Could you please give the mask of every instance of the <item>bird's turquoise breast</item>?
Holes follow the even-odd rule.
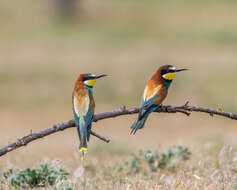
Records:
[[[164,80],[164,84],[167,89],[169,89],[170,86],[172,82],[172,80]]]

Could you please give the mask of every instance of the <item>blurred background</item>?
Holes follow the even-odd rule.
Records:
[[[90,72],[97,74],[105,73],[110,76],[98,81],[94,90],[94,96],[97,104],[96,113],[110,111],[124,105],[128,107],[139,106],[142,93],[146,83],[153,73],[163,64],[170,64],[180,67],[189,68],[188,72],[179,73],[172,85],[164,104],[175,105],[183,105],[188,99],[191,105],[197,105],[216,108],[221,107],[226,111],[237,112],[237,90],[236,85],[237,75],[237,2],[233,0],[182,0],[178,1],[168,0],[47,0],[35,1],[27,0],[15,1],[1,0],[0,5],[0,116],[0,147],[25,135],[50,127],[54,124],[72,119],[71,96],[74,83],[80,73]],[[139,132],[134,136],[129,136],[130,126],[135,119],[136,115],[119,117],[94,123],[94,131],[111,138],[111,144],[106,144],[93,137],[89,145],[88,157],[95,157],[103,163],[123,153],[146,148],[151,149],[162,149],[175,144],[182,144],[193,150],[207,146],[219,149],[224,144],[229,144],[233,147],[237,146],[237,125],[235,121],[230,120],[199,113],[194,113],[189,117],[179,114],[154,114],[150,117],[145,129]],[[25,147],[13,152],[2,158],[0,168],[10,163],[16,163],[20,167],[29,166],[46,158],[63,160],[67,165],[75,165],[75,160],[78,156],[78,140],[76,129],[72,128],[34,142]]]

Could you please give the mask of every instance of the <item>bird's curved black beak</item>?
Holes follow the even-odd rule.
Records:
[[[175,72],[185,71],[189,69],[179,68],[181,69],[175,69]]]
[[[101,75],[97,75],[96,74],[95,79],[98,79],[106,76],[108,75],[102,74]]]

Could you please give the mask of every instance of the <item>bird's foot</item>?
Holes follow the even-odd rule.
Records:
[[[80,151],[82,155],[81,160],[82,158],[82,163],[84,161],[87,150],[87,148],[83,147],[79,149],[81,150],[78,151]]]

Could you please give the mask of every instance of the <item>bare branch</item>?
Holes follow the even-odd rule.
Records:
[[[57,132],[62,131],[69,128],[75,127],[75,123],[74,120],[70,120],[70,121],[55,125],[51,128],[46,129],[36,133],[32,133],[26,136],[19,139],[15,142],[14,143],[10,143],[6,146],[4,148],[0,149],[0,157],[5,154],[26,145],[31,142]],[[91,135],[92,135],[108,143],[110,142],[110,140],[100,135],[93,131],[91,131]]]
[[[70,121],[55,125],[51,128],[46,129],[36,133],[32,133],[20,139],[13,143],[11,143],[1,149],[0,150],[0,157],[14,150],[26,145],[31,142],[49,135],[70,128],[75,127],[75,123],[74,120],[70,120]],[[237,114],[235,113],[227,112],[223,112],[221,108],[216,109],[205,108],[197,106],[189,106],[189,101],[184,104],[185,105],[173,107],[175,106],[159,106],[155,112],[172,113],[180,113],[184,114],[188,116],[193,112],[198,112],[207,113],[211,115],[212,116],[217,115],[231,119],[236,120],[237,120]],[[127,110],[125,106],[119,109],[109,112],[101,113],[94,116],[94,122],[96,122],[100,120],[112,118],[120,116],[125,115],[135,114],[139,112],[139,108],[134,108],[128,109]],[[96,137],[108,143],[110,140],[98,134],[91,130],[91,134]]]

